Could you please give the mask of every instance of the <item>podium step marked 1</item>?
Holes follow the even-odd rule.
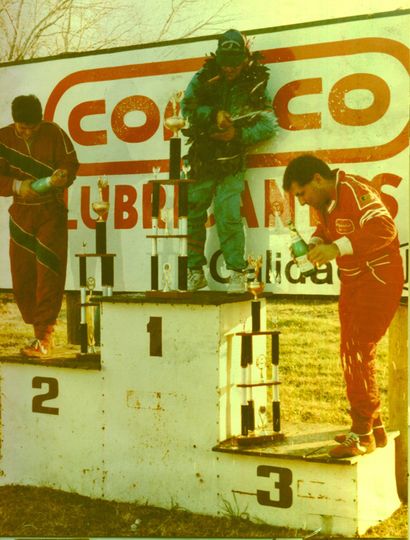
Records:
[[[51,487],[92,497],[169,507],[176,504],[193,512],[221,515],[227,502],[250,517],[272,525],[314,530],[321,528],[322,533],[352,536],[389,517],[400,505],[395,486],[394,457],[394,433],[389,434],[389,444],[367,456],[333,461],[326,453],[334,434],[328,426],[307,434],[307,427],[295,433],[285,431],[283,440],[259,446],[238,445],[241,428],[241,381],[240,334],[251,329],[250,296],[233,297],[224,293],[196,292],[169,299],[140,294],[103,297],[101,308],[101,360],[54,360],[26,363],[1,358],[1,444],[0,483]],[[267,387],[254,385],[252,393],[256,411],[268,404]],[[254,338],[253,356],[266,354],[266,334]],[[266,319],[265,302],[262,298],[261,322]],[[255,381],[260,375],[254,361]]]

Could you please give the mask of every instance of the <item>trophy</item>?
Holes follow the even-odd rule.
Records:
[[[273,227],[271,231],[274,234],[287,234],[288,232],[287,228],[284,226],[281,217],[282,212],[283,214],[283,204],[277,201],[276,201],[272,203],[273,217]]]
[[[109,208],[109,202],[104,200],[103,199],[103,190],[108,186],[108,182],[105,177],[104,180],[100,177],[98,180],[99,200],[92,203],[92,208],[98,216],[96,223],[96,252],[99,254],[106,254],[106,223],[107,215]]]
[[[267,435],[268,420],[267,415],[267,411],[266,406],[261,405],[258,410],[258,416],[259,418],[258,427],[260,431],[260,435]]]
[[[167,292],[171,291],[171,270],[172,268],[170,263],[167,262],[163,264],[163,273],[162,277],[163,287],[163,292]]]
[[[260,373],[260,381],[261,383],[264,382],[264,374],[266,367],[266,358],[264,354],[260,354],[256,359],[256,367],[259,369]]]
[[[152,168],[152,171],[154,175],[154,179],[157,180],[161,169],[160,166],[155,166],[155,164]]]
[[[172,116],[165,119],[165,126],[173,132],[172,138],[178,138],[178,134],[179,130],[185,126],[185,120],[179,115],[178,110],[178,106],[182,99],[184,94],[183,91],[177,91],[171,96],[171,101],[173,112]]]
[[[189,178],[189,173],[191,170],[191,166],[188,160],[184,159],[182,165],[182,169],[184,176],[185,180]]]
[[[103,189],[108,187],[108,182],[105,177],[104,180],[100,177],[97,182],[99,193],[99,200],[92,203],[92,208],[98,216],[97,222],[101,222],[106,221],[106,215],[109,209],[109,202],[104,200],[103,199]]]
[[[86,308],[87,335],[87,348],[89,353],[95,353],[95,331],[94,320],[95,310],[93,305],[87,305]],[[86,302],[91,304],[91,299],[93,291],[95,288],[96,282],[94,277],[88,277],[86,283],[87,293]]]
[[[255,273],[254,278],[251,282],[248,283],[248,290],[253,294],[255,302],[258,299],[258,295],[262,293],[265,287],[265,283],[258,280],[260,271],[262,264],[262,256],[255,258],[251,256],[248,256],[248,264],[253,268]]]
[[[260,327],[261,323],[260,319],[261,303],[259,299],[258,300],[258,295],[262,293],[265,287],[265,283],[259,281],[259,275],[262,264],[262,256],[255,258],[251,256],[248,256],[248,263],[254,270],[254,279],[248,283],[248,290],[252,293],[253,297],[251,304],[252,326],[252,331],[255,332],[260,331]]]
[[[173,208],[163,208],[160,213],[161,217],[165,224],[164,233],[165,236],[169,236],[171,234],[171,230],[173,227],[173,225],[174,212]]]
[[[187,291],[187,209],[188,203],[187,190],[190,180],[186,181],[191,165],[183,163],[184,178],[181,180],[181,139],[178,132],[185,126],[185,119],[181,116],[179,105],[184,95],[182,91],[177,91],[172,95],[170,102],[172,109],[172,113],[164,118],[164,126],[173,133],[169,140],[169,161],[168,170],[169,174],[167,179],[159,179],[158,174],[160,170],[159,166],[153,166],[154,179],[149,181],[152,185],[152,200],[151,213],[152,225],[151,244],[151,291],[159,291],[159,284],[160,272],[158,250],[158,238],[179,238],[179,249],[177,271],[178,280],[177,292]],[[166,184],[178,186],[178,192],[177,202],[172,209],[165,208],[160,210],[160,184]],[[160,292],[170,292],[171,267],[168,263],[162,266],[163,290]],[[164,235],[158,234],[158,220],[164,221]],[[179,234],[174,234],[176,229]]]

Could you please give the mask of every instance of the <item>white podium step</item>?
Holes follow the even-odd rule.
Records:
[[[308,432],[308,426],[282,426],[282,439],[259,446],[237,446],[234,437],[241,433],[240,334],[250,329],[250,295],[230,297],[224,293],[200,293],[167,299],[142,294],[104,298],[101,311],[101,357],[65,358],[23,363],[17,358],[0,359],[1,409],[1,438],[0,483],[51,487],[92,497],[169,507],[176,504],[193,512],[221,516],[227,504],[254,520],[262,520],[271,525],[313,530],[320,528],[323,534],[355,535],[389,517],[400,505],[395,486],[394,459],[394,433],[389,434],[389,444],[366,456],[347,460],[332,460],[326,455],[335,427],[315,426]],[[267,402],[266,386],[252,388],[256,409]],[[253,355],[266,354],[266,336],[256,336]],[[265,305],[262,299],[261,321],[265,321]],[[256,379],[260,370],[252,366]]]

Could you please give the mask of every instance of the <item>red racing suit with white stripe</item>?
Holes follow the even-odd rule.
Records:
[[[17,133],[14,123],[0,129],[0,196],[13,197],[13,202],[9,210],[10,218],[10,264],[14,296],[24,321],[34,326],[35,336],[41,340],[54,327],[60,310],[64,292],[67,252],[67,211],[63,198],[63,188],[59,188],[44,194],[33,200],[22,199],[15,188],[22,180],[51,176],[54,170],[61,168],[67,170],[68,178],[67,187],[73,183],[79,165],[73,145],[67,134],[55,123],[42,121],[29,143]]]
[[[339,313],[341,328],[341,339],[340,352],[352,417],[357,420],[361,417],[364,426],[369,426],[368,420],[377,416],[380,408],[380,397],[376,377],[375,357],[377,344],[386,332],[400,301],[404,281],[402,260],[400,255],[398,234],[392,217],[381,199],[380,194],[367,180],[358,176],[349,175],[339,170],[336,181],[336,195],[325,212],[318,212],[319,223],[311,239],[311,243],[336,243],[341,254],[336,260],[340,274],[341,288],[339,300]]]

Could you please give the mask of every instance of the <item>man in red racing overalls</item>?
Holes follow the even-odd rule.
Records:
[[[13,202],[9,210],[10,218],[10,261],[14,296],[24,321],[34,327],[35,341],[20,350],[22,355],[32,357],[48,357],[51,351],[53,331],[63,298],[66,270],[67,244],[67,211],[63,199],[63,189],[73,183],[79,165],[74,148],[66,133],[55,123],[43,121],[41,104],[35,95],[17,96],[12,103],[12,113],[13,123],[0,129],[0,196],[13,196]],[[31,186],[35,179],[50,177],[54,187],[45,193],[39,194]]]
[[[341,285],[339,304],[341,335],[340,351],[352,421],[351,432],[346,436],[341,434],[335,438],[340,444],[331,449],[329,455],[337,458],[361,455],[373,451],[376,446],[383,446],[388,442],[380,415],[380,397],[376,377],[376,346],[388,328],[400,301],[404,281],[402,260],[399,251],[398,234],[392,217],[381,199],[378,191],[365,179],[345,173],[340,170],[331,170],[327,164],[313,155],[305,154],[291,161],[285,170],[283,188],[294,195],[302,205],[307,204],[315,209],[319,219],[319,223],[310,241],[308,258],[317,266],[335,259],[339,268]]]

